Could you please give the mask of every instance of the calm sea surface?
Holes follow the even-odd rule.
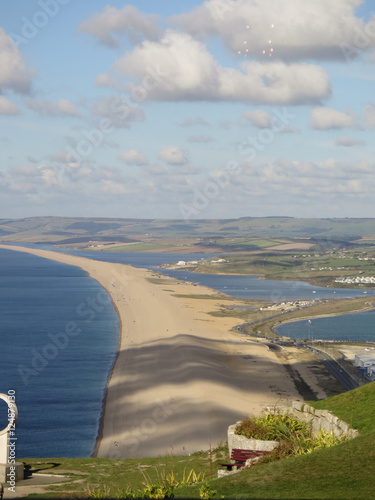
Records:
[[[334,317],[311,319],[311,323],[305,320],[282,325],[276,328],[276,332],[280,335],[287,336],[296,339],[318,340],[316,339],[329,340],[369,341],[375,341],[375,310],[360,313],[345,315]]]
[[[88,457],[94,449],[100,418],[104,393],[117,350],[119,339],[119,325],[118,318],[108,295],[97,282],[80,269],[26,254],[0,249],[0,392],[6,394],[10,390],[15,390],[19,416],[16,428],[18,457]],[[95,308],[87,303],[88,299],[94,301]]]
[[[106,292],[81,269],[25,254],[0,249],[0,351],[2,358],[0,365],[0,393],[15,390],[20,415],[17,424],[17,457],[85,457],[92,453],[97,435],[105,389],[118,346],[119,338],[118,318]],[[165,274],[204,285],[238,298],[259,299],[275,301],[363,296],[363,290],[333,289],[317,287],[302,282],[263,280],[253,276],[229,276],[191,273],[186,271],[164,271]],[[371,327],[374,323],[375,313],[371,312],[342,317],[313,320],[311,324],[307,322],[294,323],[280,327],[280,334],[304,338],[342,338],[375,339]],[[160,264],[182,260],[196,260],[209,255],[93,252],[73,251],[69,253],[103,261],[128,264],[137,267],[156,269]],[[95,300],[95,307],[89,305],[88,300]],[[51,249],[45,245],[37,247]],[[375,293],[368,291],[369,296]]]

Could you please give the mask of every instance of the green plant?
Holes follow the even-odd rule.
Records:
[[[199,490],[200,496],[201,499],[205,500],[209,500],[214,498],[217,492],[218,491],[213,490],[208,483],[204,483],[200,488]]]
[[[196,473],[192,468],[190,471],[188,475],[186,475],[186,469],[184,469],[182,479],[176,484],[179,486],[183,486],[195,484],[203,481],[206,475],[202,472]]]
[[[111,496],[110,493],[110,489],[107,485],[99,487],[91,486],[90,485],[87,489],[85,493],[88,498],[108,498]]]
[[[250,438],[280,441],[284,439],[290,439],[295,436],[299,436],[308,437],[310,433],[309,423],[302,422],[287,414],[273,412],[264,416],[245,419],[236,427],[235,433]]]
[[[263,457],[257,462],[257,465],[268,463],[283,458],[310,453],[310,452],[319,448],[326,448],[337,444],[345,440],[345,436],[339,438],[334,436],[333,432],[329,433],[323,430],[316,436],[311,436],[311,429],[310,422],[301,422],[287,413],[283,414],[276,411],[261,417],[244,419],[237,427],[235,432],[248,438],[279,441],[278,447],[270,454]]]

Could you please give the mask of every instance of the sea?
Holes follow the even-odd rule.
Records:
[[[98,432],[104,394],[119,343],[119,320],[109,296],[98,283],[79,268],[40,258],[29,254],[0,249],[0,393],[14,395],[19,414],[15,429],[16,457],[89,457],[94,449]],[[1,411],[1,430],[6,427],[7,413]],[[7,404],[1,401],[3,407]]]
[[[19,413],[16,425],[17,457],[89,457],[94,450],[99,427],[105,390],[119,345],[119,321],[109,296],[99,284],[79,268],[24,253],[0,249],[0,393],[14,394]],[[93,252],[71,250],[67,253],[104,261],[120,263],[161,271],[167,275],[204,285],[238,298],[263,299],[275,302],[301,299],[344,298],[363,296],[363,290],[336,289],[317,287],[302,282],[264,280],[254,276],[231,276],[190,273],[184,270],[159,270],[158,265],[181,260],[195,260],[208,255]],[[333,322],[325,328],[339,336],[354,335],[354,325],[348,334],[350,322],[336,318],[327,318]],[[373,323],[375,312],[350,315],[356,323]],[[6,426],[6,404],[0,400],[0,430]],[[281,327],[287,329],[298,328],[297,322]],[[307,326],[302,324],[301,339]],[[312,320],[315,328],[319,320]],[[315,339],[320,331],[314,330]],[[37,248],[52,249],[44,245]],[[369,297],[375,292],[367,291]],[[283,335],[293,336],[290,332]]]
[[[283,324],[275,329],[278,335],[285,336],[295,339],[306,340],[328,340],[332,341],[339,340],[357,342],[357,341],[366,342],[375,342],[375,310],[365,312],[338,316],[334,317],[318,318]]]

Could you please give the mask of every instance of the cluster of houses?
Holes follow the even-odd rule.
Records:
[[[198,264],[198,261],[184,261],[182,260],[177,262],[176,266],[183,267],[189,266],[193,266]],[[221,259],[213,260],[209,261],[210,264],[218,264],[228,262],[224,259],[220,258]],[[201,262],[205,260],[206,259],[200,259]]]
[[[314,301],[287,301],[289,302],[284,302],[270,305],[266,307],[262,307],[261,306],[260,311],[267,310],[295,310],[303,308],[308,307],[314,304]]]
[[[361,353],[355,355],[354,366],[357,366],[360,370],[364,371],[367,376],[372,380],[375,381],[375,353]]]
[[[358,276],[356,277],[349,277],[345,278],[341,277],[335,279],[336,284],[337,283],[358,284],[375,284],[375,277],[373,276],[366,277],[362,276]]]

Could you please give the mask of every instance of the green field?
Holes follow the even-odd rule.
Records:
[[[204,260],[195,268],[195,272],[201,273],[224,274],[258,275],[267,279],[307,281],[320,286],[333,286],[337,287],[344,286],[339,283],[335,283],[335,279],[339,277],[368,276],[375,276],[375,259],[375,252],[367,250],[361,251],[357,249],[343,251],[339,250],[325,253],[279,252],[270,252],[259,254],[251,254],[229,255],[223,256],[227,262],[217,265],[212,265],[209,259]],[[365,286],[369,288],[374,285],[369,284]],[[349,287],[359,286],[353,284]],[[359,260],[366,258],[370,260]]]
[[[114,252],[136,253],[139,252],[152,252],[173,251],[173,247],[169,245],[162,244],[146,243],[135,244],[129,245],[119,246],[108,248],[104,248],[103,251]]]
[[[62,244],[69,240],[79,237],[87,241],[93,240],[114,241],[122,242],[124,237],[127,241],[144,237],[151,238],[217,238],[243,238],[248,241],[247,246],[256,245],[259,249],[262,245],[261,239],[297,239],[304,238],[322,242],[326,246],[337,240],[350,242],[364,238],[368,238],[365,243],[375,244],[371,238],[375,236],[375,219],[341,219],[307,219],[287,217],[245,217],[237,219],[203,219],[188,221],[176,219],[146,219],[63,217],[31,217],[19,219],[0,219],[0,242],[58,242]]]

